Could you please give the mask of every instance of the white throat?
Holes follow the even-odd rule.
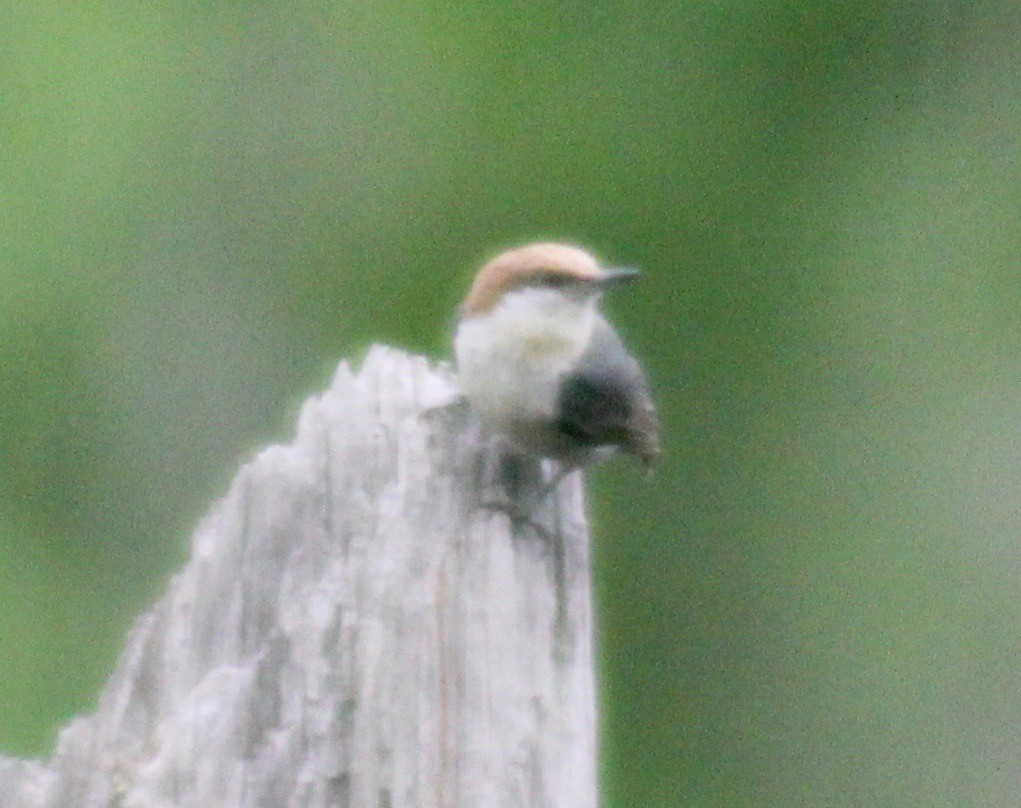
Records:
[[[553,289],[526,288],[510,292],[489,312],[466,319],[460,323],[454,341],[455,355],[460,382],[465,395],[484,419],[499,427],[518,421],[547,421],[555,418],[560,378],[574,366],[588,344],[598,315],[596,297],[577,298]]]

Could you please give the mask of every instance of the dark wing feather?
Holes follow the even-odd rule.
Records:
[[[659,424],[644,375],[638,362],[629,354],[614,330],[606,321],[600,318],[596,324],[590,345],[582,356],[576,369],[562,380],[559,398],[558,429],[586,447],[615,446],[650,463],[659,453]]]

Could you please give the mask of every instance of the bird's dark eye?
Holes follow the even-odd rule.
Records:
[[[571,279],[561,273],[546,271],[535,274],[534,283],[539,286],[556,289],[562,288],[570,282]]]

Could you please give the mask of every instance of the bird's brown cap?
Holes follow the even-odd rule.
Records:
[[[461,318],[468,318],[489,312],[507,291],[535,280],[538,275],[551,274],[579,281],[591,281],[600,279],[603,273],[597,260],[587,252],[577,247],[555,243],[535,243],[503,252],[484,265],[477,275],[460,309]]]

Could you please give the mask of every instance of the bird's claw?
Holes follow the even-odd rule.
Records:
[[[480,502],[480,508],[492,512],[501,513],[507,517],[515,529],[530,528],[546,542],[551,543],[556,540],[556,536],[541,522],[535,518],[534,511],[508,498],[502,498],[487,499]]]

